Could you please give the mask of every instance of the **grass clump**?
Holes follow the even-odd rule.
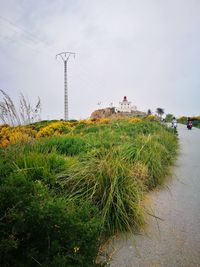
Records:
[[[29,153],[23,154],[19,156],[16,160],[14,164],[14,171],[20,172],[24,174],[28,179],[33,180],[42,180],[46,185],[50,186],[54,185],[56,181],[55,179],[55,175],[65,170],[67,162],[66,161],[63,157],[54,152],[48,153],[31,152]]]
[[[164,178],[168,174],[169,166],[172,162],[176,154],[177,146],[177,141],[176,137],[171,134],[167,132],[163,131],[162,133],[150,135],[140,135],[135,138],[130,144],[126,144],[122,149],[122,152],[126,160],[132,162],[142,162],[148,169],[148,178],[145,183],[149,189],[151,189],[163,183]]]
[[[82,138],[78,136],[63,136],[57,137],[59,136],[55,136],[53,137],[41,139],[37,142],[35,143],[34,148],[35,149],[37,149],[42,152],[44,151],[49,152],[53,150],[56,150],[58,153],[70,156],[74,156],[79,154],[82,153],[87,150],[87,148],[86,144]]]
[[[64,185],[68,193],[81,199],[90,199],[98,207],[101,212],[104,227],[109,234],[113,234],[119,231],[131,230],[133,227],[138,229],[143,223],[143,214],[140,203],[143,193],[142,187],[147,177],[147,170],[145,166],[140,163],[132,164],[127,164],[122,157],[118,156],[118,151],[101,151],[101,153],[92,154],[74,166],[66,176],[60,176],[60,183]]]

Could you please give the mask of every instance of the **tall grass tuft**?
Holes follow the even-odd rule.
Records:
[[[133,163],[138,161],[143,163],[148,169],[148,178],[146,182],[147,188],[151,189],[162,183],[169,170],[169,166],[172,162],[175,157],[177,148],[177,140],[175,136],[171,134],[166,131],[162,132],[162,131],[158,133],[151,135],[139,135],[129,144],[122,146],[122,153],[125,159],[126,160]]]
[[[131,164],[127,163],[118,153],[118,151],[114,150],[108,151],[104,150],[99,153],[89,156],[77,164],[68,172],[66,176],[59,176],[59,182],[66,187],[67,192],[73,196],[83,199],[91,199],[99,209],[102,215],[102,222],[106,230],[110,235],[120,231],[124,231],[137,229],[144,224],[143,215],[143,210],[140,202],[142,198],[144,182],[147,177],[147,169],[142,163]]]
[[[61,156],[54,152],[50,153],[45,153],[31,152],[29,153],[24,153],[18,156],[13,165],[13,172],[23,173],[29,180],[33,180],[34,181],[39,180],[46,185],[51,187],[55,185],[56,183],[56,174],[60,173],[65,170],[66,170],[67,166],[67,160],[65,159]]]
[[[70,156],[74,156],[87,150],[87,148],[83,138],[82,138],[78,136],[52,136],[54,137],[45,138],[41,139],[37,142],[34,145],[34,149],[38,149],[37,150],[42,152],[45,151],[51,152],[52,150],[56,150],[58,153]]]

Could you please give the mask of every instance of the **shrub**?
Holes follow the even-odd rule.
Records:
[[[193,125],[195,127],[200,128],[200,116],[194,116],[196,117],[192,117]]]
[[[109,124],[110,120],[106,118],[100,118],[102,119],[97,119],[96,122],[98,124]]]
[[[0,185],[8,175],[10,175],[13,171],[13,162],[15,162],[16,158],[16,153],[15,155],[14,151],[9,148],[5,149],[0,148]]]
[[[179,123],[186,124],[187,122],[187,117],[185,116],[181,116],[183,117],[179,117],[178,120]]]
[[[154,121],[158,120],[158,117],[154,115],[149,115],[145,118],[150,121]]]
[[[69,122],[65,122],[63,121],[61,122],[54,122],[49,124],[45,127],[41,128],[37,134],[37,138],[44,137],[46,137],[54,135],[61,135],[69,133],[72,129]]]
[[[132,117],[134,118],[130,118],[128,121],[131,123],[136,123],[141,122],[141,119],[136,117]]]
[[[168,122],[172,122],[172,120],[174,116],[173,114],[167,114],[165,118],[165,121]]]
[[[47,120],[43,120],[43,121],[36,122],[29,125],[30,127],[38,132],[40,129],[45,127],[49,125],[50,124],[57,122],[60,122],[57,120],[50,120],[52,121]]]
[[[5,126],[1,126],[0,129],[0,147],[7,147],[8,145],[20,143],[22,144],[25,143],[32,141],[35,136],[36,136],[36,132],[30,128],[29,127],[21,126],[13,127]]]
[[[38,181],[29,181],[23,174],[19,173],[13,175],[6,179],[0,188],[0,266],[5,267],[22,267],[42,265],[43,266],[72,266],[76,267],[85,266],[95,266],[95,259],[98,251],[99,239],[101,229],[99,216],[94,206],[87,202],[77,203],[74,201],[59,197],[55,198],[51,196],[49,190]]]

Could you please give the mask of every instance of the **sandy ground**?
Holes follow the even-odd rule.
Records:
[[[111,256],[110,267],[158,267],[162,266],[169,267],[195,267],[200,266],[200,130],[193,128],[190,132],[184,125],[178,125],[178,130],[180,141],[180,154],[177,160],[176,165],[173,170],[173,175],[163,188],[148,195],[148,209],[152,209],[152,213],[162,219],[155,219],[155,217],[147,216],[148,227],[142,232],[134,237],[130,235],[126,236],[122,235],[113,239],[107,250]]]

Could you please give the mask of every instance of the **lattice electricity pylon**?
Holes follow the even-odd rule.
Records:
[[[68,120],[69,119],[68,115],[69,117],[68,106],[68,89],[67,72],[67,64],[69,59],[71,55],[75,57],[75,53],[73,52],[62,52],[56,55],[56,60],[60,56],[64,63],[64,120]]]

